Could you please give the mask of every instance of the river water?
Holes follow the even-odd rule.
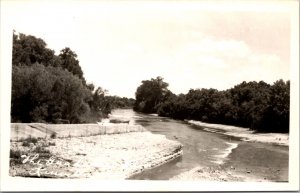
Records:
[[[117,109],[112,112],[111,117],[118,118],[129,119],[136,124],[140,124],[153,133],[165,135],[169,139],[179,141],[183,146],[183,154],[182,156],[163,165],[143,172],[132,177],[129,179],[144,180],[167,180],[174,176],[198,166],[207,167],[215,167],[221,169],[233,168],[236,172],[253,177],[273,181],[288,181],[288,147],[261,143],[246,142],[234,137],[212,132],[201,127],[188,124],[186,122],[147,114],[137,113],[130,109]]]

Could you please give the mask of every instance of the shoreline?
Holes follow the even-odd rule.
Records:
[[[23,128],[24,132],[20,135],[40,138],[40,146],[49,150],[54,157],[55,161],[64,162],[71,166],[63,167],[61,165],[47,166],[43,165],[43,168],[51,173],[43,173],[43,177],[58,178],[84,178],[109,179],[127,179],[146,170],[151,169],[167,163],[183,155],[182,145],[179,142],[167,139],[163,134],[154,134],[139,125],[105,123],[97,124],[57,125],[34,123],[29,124],[12,124],[12,132],[11,149],[17,150],[21,148],[22,152],[30,152],[31,158],[34,156],[32,153],[37,144],[29,144],[29,147],[23,147],[22,141],[15,140],[16,134],[16,130]],[[169,180],[187,180],[210,181],[270,181],[285,180],[287,174],[280,164],[279,158],[271,159],[278,162],[273,166],[263,166],[266,168],[272,167],[272,171],[262,170],[248,161],[247,154],[239,154],[244,151],[254,156],[258,155],[254,146],[260,146],[256,148],[260,150],[264,143],[248,143],[243,141],[251,141],[248,139],[244,139],[240,144],[228,142],[228,148],[215,157],[230,157],[230,161],[223,161],[216,163],[218,165],[209,168],[199,166],[190,170],[173,177]],[[249,129],[223,125],[200,123],[203,126],[210,127],[207,131],[218,133],[226,134],[226,132],[236,134],[239,130],[249,138]],[[36,173],[29,175],[33,167],[38,168],[33,164],[25,164],[14,167],[10,167],[10,176],[38,177]],[[55,138],[51,137],[50,132],[58,134]],[[189,121],[190,124],[200,124],[197,122]],[[283,144],[279,149],[287,147]],[[275,146],[271,149],[275,150]],[[38,162],[37,158],[34,162]],[[269,156],[273,155],[271,152]]]
[[[170,180],[201,181],[210,181],[243,182],[289,182],[289,165],[288,161],[289,157],[285,146],[274,146],[270,149],[268,151],[264,151],[264,147],[269,144],[257,143],[253,143],[241,142],[238,148],[233,149],[231,154],[228,157],[227,161],[218,165],[214,166],[203,166],[199,165],[185,172],[179,174],[171,178]]]
[[[289,134],[281,133],[255,133],[255,131],[248,129],[250,128],[245,128],[234,126],[218,124],[214,124],[206,123],[200,121],[190,120],[186,120],[184,121],[192,125],[199,126],[203,127],[203,130],[210,132],[218,133],[230,136],[241,138],[242,141],[259,142],[264,143],[268,143],[285,146],[289,146]]]
[[[216,133],[241,138],[241,144],[230,143],[228,148],[224,152],[216,156],[225,156],[229,159],[225,161],[215,162],[219,165],[208,167],[203,167],[200,165],[191,169],[191,170],[181,173],[169,179],[171,180],[198,181],[236,182],[288,182],[288,153],[284,149],[289,148],[289,135],[281,133],[256,133],[250,129],[227,125],[203,123],[203,122],[191,120],[184,120],[189,124],[203,127],[203,130],[209,132]],[[269,146],[273,147],[263,154],[259,151],[264,148],[264,145],[273,144],[277,146]],[[259,142],[257,143],[246,143],[248,142]]]

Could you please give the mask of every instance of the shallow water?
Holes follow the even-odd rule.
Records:
[[[210,167],[218,166],[231,167],[236,164],[244,166],[244,162],[255,163],[257,164],[252,167],[258,168],[261,172],[261,167],[266,168],[265,164],[259,165],[259,161],[265,153],[276,154],[275,159],[276,157],[279,164],[275,165],[281,169],[272,167],[272,163],[267,166],[270,167],[277,171],[279,170],[283,173],[278,174],[280,178],[274,178],[270,180],[287,181],[288,155],[288,147],[278,147],[268,144],[255,145],[255,143],[249,143],[241,141],[237,138],[224,135],[220,133],[215,133],[198,126],[193,126],[181,121],[150,115],[133,112],[131,109],[117,109],[112,112],[112,117],[123,117],[143,126],[152,133],[165,135],[169,139],[179,141],[183,146],[183,154],[182,156],[163,165],[143,172],[132,177],[129,179],[148,180],[167,180],[174,176],[191,169],[197,166]],[[252,153],[252,157],[247,158],[247,154],[239,151],[240,144],[242,148],[247,147]],[[240,161],[239,157],[243,158]],[[250,162],[252,158],[254,161]],[[265,178],[269,177],[263,176]]]

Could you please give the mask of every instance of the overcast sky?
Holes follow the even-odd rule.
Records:
[[[170,84],[169,89],[176,94],[185,93],[191,88],[215,88],[221,90],[230,88],[243,81],[262,80],[271,83],[279,79],[289,80],[290,58],[290,16],[282,1],[270,1],[266,4],[250,3],[244,4],[217,1],[213,4],[202,1],[141,1],[115,1],[111,2],[101,1],[85,1],[85,3],[78,1],[63,3],[63,1],[41,1],[33,3],[13,1],[10,7],[11,21],[14,29],[19,32],[36,36],[45,40],[49,48],[54,49],[57,54],[65,47],[69,47],[76,52],[87,82],[109,90],[109,94],[130,97],[134,97],[135,92],[141,81],[161,76]]]

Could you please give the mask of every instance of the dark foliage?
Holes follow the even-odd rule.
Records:
[[[79,123],[81,115],[89,111],[89,107],[88,102],[91,97],[90,91],[85,87],[80,79],[69,72],[57,67],[45,66],[39,64],[35,64],[30,66],[13,66],[12,77],[12,94],[11,113],[13,122],[50,122],[55,123],[61,119],[69,120],[72,123]]]
[[[81,79],[84,80],[84,84],[85,82],[85,81],[83,77],[83,73],[81,68],[77,59],[77,54],[69,48],[67,47],[63,49],[59,55],[60,62],[60,66],[64,69],[66,69],[73,74],[77,76]]]
[[[87,85],[82,72],[76,53],[69,48],[64,48],[57,57],[54,53],[54,51],[46,47],[47,45],[43,40],[30,35],[18,34],[13,33],[13,49],[12,62],[13,66],[12,73],[12,87],[11,116],[12,122],[39,122],[62,123],[84,123],[92,121],[88,116],[93,117],[93,122],[97,121],[106,116],[110,111],[110,104],[108,104],[100,87],[94,92],[94,85],[91,84]]]
[[[135,101],[134,99],[130,98],[115,96],[107,96],[105,97],[108,102],[111,106],[112,109],[120,108],[123,109],[133,108]]]
[[[26,35],[21,33],[18,35],[14,33],[13,36],[13,47],[12,60],[12,64],[15,66],[22,66],[24,65],[29,66],[35,63],[42,63],[47,66],[49,65],[58,66],[60,65],[55,56],[53,50],[46,48],[46,43],[41,39],[30,35]]]
[[[171,93],[166,97],[157,91],[150,94],[155,80],[153,79],[150,81],[143,81],[143,83],[137,90],[137,97],[135,109],[137,111],[148,113],[157,113],[161,116],[171,117],[177,119],[191,119],[211,123],[227,124],[245,127],[248,127],[259,132],[289,132],[290,81],[285,82],[282,80],[276,81],[272,86],[262,81],[258,82],[244,82],[232,88],[225,91],[219,91],[215,89],[192,89],[186,94],[181,94],[177,96]],[[160,101],[153,104],[153,95],[156,96],[155,101]],[[144,103],[144,107],[140,105]]]
[[[155,113],[157,110],[158,105],[166,100],[167,96],[170,95],[170,91],[167,88],[169,83],[163,82],[163,78],[159,77],[155,78],[157,79],[154,79],[142,81],[142,85],[137,88],[136,95],[136,100],[134,106],[134,110],[139,111],[145,113]]]
[[[22,164],[22,155],[25,155],[25,153],[20,150],[14,150],[10,149],[10,158],[9,156],[10,160],[10,164],[11,166],[14,165]]]

